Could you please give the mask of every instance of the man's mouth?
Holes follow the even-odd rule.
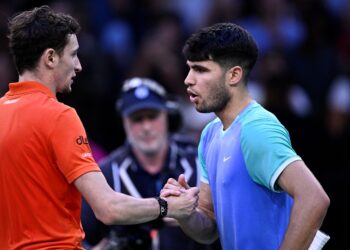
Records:
[[[194,92],[192,90],[188,89],[187,92],[189,96],[191,102],[193,102],[193,103],[197,101],[198,99],[198,95]]]

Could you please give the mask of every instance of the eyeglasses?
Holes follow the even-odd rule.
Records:
[[[138,87],[143,85],[150,89],[152,91],[159,95],[159,96],[164,97],[166,96],[166,92],[164,88],[156,82],[150,79],[146,78],[130,78],[132,79],[127,79],[124,83],[122,88],[122,92],[127,92]]]

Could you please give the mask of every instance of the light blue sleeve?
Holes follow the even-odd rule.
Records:
[[[265,118],[263,119],[257,119],[249,122],[242,127],[241,134],[241,145],[248,172],[251,177],[255,182],[264,186],[274,191],[281,191],[276,182],[276,181],[279,176],[286,167],[292,162],[301,159],[292,148],[288,131],[285,128],[277,119],[269,118]]]
[[[209,182],[208,175],[208,171],[207,171],[205,158],[206,152],[206,136],[209,126],[208,124],[203,130],[201,135],[198,147],[198,156],[200,168],[200,181],[208,184]]]

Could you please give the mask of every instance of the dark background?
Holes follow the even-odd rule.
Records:
[[[83,69],[73,85],[73,92],[68,96],[57,96],[60,100],[76,109],[84,124],[97,160],[121,144],[125,137],[120,119],[114,105],[124,78],[135,76],[151,77],[163,84],[171,95],[179,102],[183,117],[179,131],[197,139],[201,129],[209,118],[196,113],[188,102],[183,81],[188,70],[180,52],[185,39],[198,28],[218,22],[227,21],[238,23],[249,30],[257,40],[260,52],[258,62],[252,74],[249,86],[254,97],[277,116],[290,132],[293,146],[322,184],[331,198],[331,206],[321,229],[330,235],[331,239],[324,249],[346,249],[346,234],[348,230],[350,208],[348,204],[350,173],[349,142],[350,78],[350,0],[259,0],[120,0],[34,1],[18,0],[14,1],[2,0],[0,4],[0,96],[7,91],[9,82],[17,81],[17,76],[8,51],[6,35],[8,18],[20,11],[46,3],[55,9],[72,15],[77,18],[82,26],[82,31],[78,36],[80,47],[79,55]],[[174,117],[171,124],[179,124],[180,120]]]

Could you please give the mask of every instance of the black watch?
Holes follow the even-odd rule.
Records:
[[[168,205],[167,201],[163,199],[160,197],[156,197],[157,200],[159,204],[160,210],[159,217],[157,218],[162,218],[166,216],[168,211]]]

